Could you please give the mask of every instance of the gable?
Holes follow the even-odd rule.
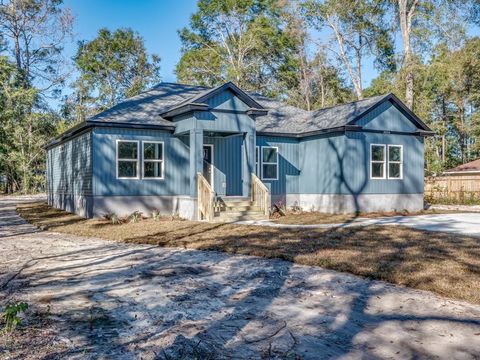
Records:
[[[419,128],[411,118],[411,117],[398,107],[391,101],[385,101],[355,121],[355,124],[361,126],[366,130],[388,131],[403,132],[416,132]]]
[[[218,110],[241,111],[246,111],[251,108],[235,94],[231,90],[227,89],[214,95],[206,100],[206,102],[210,108]]]

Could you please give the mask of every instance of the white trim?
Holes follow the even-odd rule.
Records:
[[[373,180],[380,179],[386,179],[386,170],[387,156],[386,145],[384,144],[370,144],[370,155],[369,159],[370,173],[370,179],[375,179]],[[384,154],[383,167],[383,177],[373,177],[372,174],[373,168],[372,164],[375,163],[380,163],[383,161],[376,160],[372,160],[372,154],[373,156],[372,147],[374,146],[378,146],[383,147]]]
[[[403,145],[388,144],[387,149],[387,159],[386,159],[388,164],[387,167],[387,178],[391,180],[403,180]],[[389,156],[389,152],[391,147],[399,147],[400,149],[400,161],[390,161]],[[390,177],[390,168],[389,166],[390,162],[394,164],[400,164],[400,177]]]
[[[443,174],[447,176],[449,175],[468,174],[480,174],[480,170],[467,170],[463,171],[445,171]]]
[[[278,162],[279,154],[279,147],[277,146],[262,146],[261,149],[261,172],[262,174],[261,179],[264,180],[268,180],[272,181],[274,180],[278,180],[279,174],[279,160]],[[271,162],[266,162],[266,164],[263,160],[263,149],[265,149],[266,148],[271,148],[276,149],[276,161],[275,163]],[[263,175],[263,165],[276,165],[276,177],[274,178],[265,178]]]
[[[211,182],[210,182],[212,189],[216,189],[214,187],[214,174],[215,170],[214,159],[214,144],[203,144],[203,147],[209,147],[211,148],[211,155],[212,159],[211,164],[211,173],[210,178],[211,176]],[[203,148],[202,149],[202,160],[203,158]],[[202,162],[202,167],[203,167],[203,163],[204,159]],[[203,168],[202,169],[202,174],[203,172]]]
[[[136,180],[140,179],[140,141],[138,140],[120,139],[116,139],[116,151],[115,149],[116,155],[116,179]],[[119,159],[118,156],[118,144],[121,142],[125,142],[136,143],[137,145],[137,158],[136,160],[132,159]],[[137,176],[135,177],[119,177],[118,170],[118,165],[119,161],[126,162],[136,162],[137,168],[137,172],[136,170]]]
[[[256,176],[260,177],[260,146],[256,145],[258,146],[255,146],[256,150],[255,158],[255,162]],[[258,160],[257,158],[258,155]]]
[[[164,165],[165,161],[165,146],[163,141],[150,141],[146,140],[148,141],[142,141],[142,179],[147,180],[164,180],[165,176],[164,170],[165,171]],[[152,144],[161,144],[162,146],[162,159],[160,160],[148,160],[150,159],[145,160],[144,147],[146,142],[148,144],[154,143]],[[160,177],[146,177],[145,174],[145,162],[154,162],[161,163],[161,172],[162,176]]]

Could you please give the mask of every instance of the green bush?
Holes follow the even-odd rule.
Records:
[[[18,315],[23,312],[24,314],[28,308],[28,303],[24,302],[19,302],[7,305],[2,315],[5,322],[4,331],[7,332],[12,332],[17,326],[21,324],[21,320]]]

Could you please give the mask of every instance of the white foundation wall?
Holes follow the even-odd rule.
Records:
[[[161,214],[168,215],[176,214],[183,218],[192,220],[196,219],[197,213],[197,199],[185,196],[95,196],[93,199],[93,217],[101,217],[106,214],[110,213],[114,213],[120,216],[126,216],[136,211],[142,212],[144,216],[150,216],[153,210],[158,209]]]
[[[316,211],[328,213],[351,213],[355,212],[398,211],[406,210],[410,212],[419,211],[424,208],[423,193],[418,194],[367,194],[355,195],[321,194],[292,194],[272,196],[272,202],[282,201],[289,209],[293,206],[297,206],[301,207],[303,211]]]

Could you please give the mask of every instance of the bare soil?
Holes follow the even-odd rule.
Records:
[[[379,259],[385,266],[393,259],[404,268],[404,257],[414,266],[410,247],[417,249],[417,257],[422,258],[425,249],[402,238],[406,233],[375,233],[375,237],[388,241],[399,237],[384,258],[373,254],[381,239],[363,242],[367,236],[361,228],[358,242],[355,233],[313,232],[268,232],[275,230],[227,225],[212,229],[195,222],[149,222],[112,226],[93,221],[81,222],[64,215],[69,224],[56,224],[58,230],[98,229],[104,235],[113,232],[117,238],[122,233],[132,242],[151,242],[151,244],[135,244],[49,231],[39,231],[14,214],[14,201],[0,201],[0,309],[10,302],[25,301],[30,304],[21,326],[11,335],[0,334],[0,359],[315,359],[404,358],[477,359],[480,346],[480,305],[449,299],[427,292],[396,286],[314,266],[297,265],[289,261],[239,255],[233,256],[224,252],[158,247],[158,243],[168,246],[181,245],[203,249],[220,249],[235,252],[256,252],[279,257],[283,254],[295,261],[313,260],[317,252],[329,257],[334,267],[351,260],[362,272],[360,262],[353,259],[366,251],[364,268],[379,266],[367,261]],[[468,238],[457,239],[459,251],[479,251]],[[433,255],[441,262],[449,259],[444,252],[455,250],[454,245]],[[429,247],[441,240],[438,236]],[[439,277],[434,269],[432,278]],[[293,250],[298,246],[298,256]]]
[[[400,226],[374,226],[343,228],[329,228],[288,229],[232,224],[213,224],[202,222],[171,220],[166,218],[161,221],[146,219],[138,223],[128,223],[120,225],[112,225],[107,221],[95,219],[87,220],[76,215],[48,207],[43,201],[29,204],[20,204],[17,209],[21,216],[37,226],[57,232],[139,244],[148,244],[166,247],[179,247],[187,249],[224,251],[233,254],[250,255],[287,260],[298,264],[313,265],[424,290],[432,291],[444,296],[480,304],[480,238],[448,233],[422,231]]]

